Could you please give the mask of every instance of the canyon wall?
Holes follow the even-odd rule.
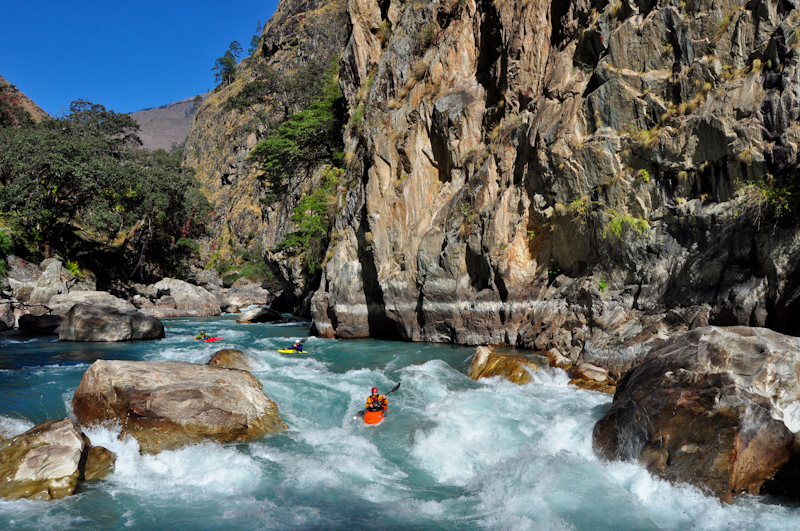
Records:
[[[346,4],[340,0],[309,0],[305,1],[282,1],[263,29],[256,52],[238,65],[236,79],[231,83],[217,86],[195,113],[192,128],[185,145],[184,163],[194,168],[206,194],[214,206],[214,215],[208,226],[209,235],[201,247],[204,260],[216,268],[223,261],[232,262],[239,253],[254,250],[265,258],[283,286],[290,309],[303,310],[299,307],[312,287],[302,273],[300,260],[273,254],[269,251],[296,227],[291,219],[292,211],[303,195],[318,185],[319,175],[315,168],[294,177],[285,195],[266,201],[261,169],[247,159],[259,141],[297,109],[279,91],[253,85],[262,82],[265,75],[274,75],[279,81],[288,79],[312,62],[325,66],[335,60],[349,34],[346,18]],[[248,100],[242,96],[254,87],[259,95]]]
[[[710,324],[767,326],[789,334],[799,334],[798,308],[800,238],[791,213],[798,144],[798,6],[794,1],[620,1],[470,0],[419,2],[350,0],[347,11],[352,27],[340,64],[341,85],[352,114],[345,135],[348,191],[342,196],[321,284],[312,301],[313,330],[324,337],[376,337],[469,344],[500,343],[541,350],[554,348],[573,359],[600,364],[619,377],[647,348],[677,331]]]

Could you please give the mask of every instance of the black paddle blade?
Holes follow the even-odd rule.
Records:
[[[400,382],[392,389],[387,394],[394,392],[400,388],[401,382]]]
[[[362,411],[358,411],[353,417],[353,419],[357,419],[359,416],[363,416],[365,414],[366,410],[360,410]]]

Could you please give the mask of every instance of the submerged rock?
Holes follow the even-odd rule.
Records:
[[[540,369],[544,364],[539,360],[497,353],[488,347],[481,346],[477,348],[469,369],[469,377],[474,380],[496,376],[502,376],[513,383],[524,384],[533,381],[529,371]]]
[[[25,498],[47,500],[62,498],[73,493],[79,481],[102,478],[112,470],[115,459],[114,454],[101,447],[92,447],[88,439],[71,419],[61,419],[44,422],[5,443],[0,452],[0,497],[11,499]]]
[[[249,372],[212,367],[183,362],[143,362],[98,360],[85,373],[72,401],[73,411],[80,424],[89,425],[110,423],[122,425],[121,436],[130,435],[137,439],[143,452],[152,453],[206,440],[225,442],[251,439],[286,429],[276,404],[264,394],[261,383]]]
[[[600,455],[608,459],[621,458],[640,460],[652,473],[669,480],[685,482],[707,489],[725,501],[740,493],[758,494],[763,492],[800,493],[800,483],[795,473],[800,459],[800,338],[786,336],[764,328],[736,327],[704,327],[673,338],[648,354],[638,366],[626,373],[619,383],[612,407],[594,428],[594,445]]]
[[[224,349],[216,352],[205,365],[216,367],[231,369],[248,370],[252,369],[248,356],[244,352],[234,349]]]
[[[262,323],[275,322],[283,320],[283,316],[278,311],[263,307],[258,307],[242,312],[236,321],[239,323]]]
[[[111,342],[133,340],[159,339],[164,337],[164,328],[162,323],[154,317],[144,315],[138,312],[122,312],[110,307],[76,304],[65,315],[59,334],[59,341]]]

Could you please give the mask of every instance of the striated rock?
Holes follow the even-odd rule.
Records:
[[[64,317],[59,334],[59,341],[76,341],[109,342],[136,340],[159,339],[164,337],[164,328],[162,323],[154,317],[133,311],[129,312],[121,312],[111,307],[93,305],[75,304]]]
[[[0,450],[0,476],[3,480],[0,484],[0,497],[11,499],[26,498],[44,500],[58,499],[72,494],[80,480],[100,479],[113,469],[114,455],[103,447],[91,447],[88,439],[74,422],[68,419],[46,421],[5,443]]]
[[[63,317],[56,315],[47,315],[37,316],[30,314],[23,314],[18,320],[18,328],[20,332],[32,335],[58,335],[61,326],[63,322]]]
[[[275,299],[275,295],[264,289],[261,285],[246,277],[241,277],[235,281],[228,291],[227,297],[230,304],[237,307],[245,307],[253,305],[269,305]]]
[[[153,289],[157,295],[158,299],[155,303],[154,307],[148,304],[142,304],[139,309],[144,314],[159,318],[182,317],[203,317],[221,315],[221,310],[216,297],[203,288],[177,279],[165,278],[153,285]]]
[[[86,290],[54,295],[47,301],[46,305],[54,315],[65,316],[72,307],[77,304],[111,307],[120,312],[131,312],[136,311],[136,307],[129,302],[104,291],[90,291]]]
[[[733,495],[745,492],[756,494],[767,492],[800,494],[800,478],[797,473],[800,462],[800,377],[800,339],[783,335],[764,328],[734,327],[704,327],[675,337],[648,353],[640,363],[620,380],[611,410],[594,426],[594,445],[598,453],[607,459],[622,458],[639,460],[653,473],[665,479],[690,483],[708,490],[728,502]]]
[[[224,369],[182,362],[139,362],[98,360],[85,373],[71,403],[76,417],[84,426],[105,423],[122,424],[122,436],[131,435],[137,439],[143,452],[152,453],[209,439],[224,442],[251,439],[286,429],[276,404],[263,393],[261,383],[247,371]]]
[[[278,312],[269,308],[262,307],[258,307],[242,312],[237,319],[237,323],[262,323],[275,322],[283,320],[282,315]]]
[[[531,382],[532,378],[528,371],[540,369],[543,365],[539,360],[507,355],[498,353],[485,346],[479,346],[476,350],[469,369],[469,377],[474,380],[496,376],[502,376],[513,383],[524,384]]]
[[[7,280],[13,297],[18,300],[24,302],[28,301],[33,290],[36,286],[41,273],[39,267],[35,264],[26,261],[14,255],[7,256],[8,270],[8,275]]]
[[[225,349],[215,352],[206,364],[210,366],[230,369],[247,370],[252,370],[250,359],[244,352],[233,349]]]

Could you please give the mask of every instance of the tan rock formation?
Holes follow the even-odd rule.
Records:
[[[251,361],[247,355],[241,351],[233,349],[225,349],[215,352],[206,364],[210,366],[229,369],[248,370],[252,370]]]
[[[513,383],[524,384],[532,381],[532,377],[528,371],[540,369],[543,365],[542,361],[534,358],[527,358],[498,353],[487,347],[481,346],[477,348],[469,369],[469,377],[474,380],[496,376],[502,376]]]
[[[72,401],[73,412],[80,423],[86,425],[105,424],[122,424],[121,436],[130,435],[137,439],[143,452],[152,453],[206,440],[225,442],[250,439],[287,429],[279,414],[277,405],[264,394],[260,382],[247,371],[224,369],[182,362],[139,362],[98,360],[85,373]]]
[[[44,500],[58,499],[72,494],[80,480],[101,479],[113,469],[114,455],[103,447],[91,447],[88,440],[77,425],[69,419],[45,421],[23,434],[3,443],[0,453],[0,476],[3,480],[0,484],[0,497],[10,499],[26,498]]]

